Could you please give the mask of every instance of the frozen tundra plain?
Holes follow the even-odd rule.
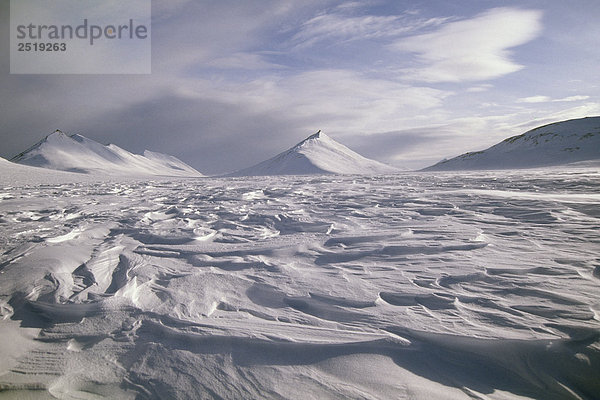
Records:
[[[0,183],[0,398],[113,399],[511,399],[599,399],[600,393],[600,174],[597,169],[552,169],[457,173],[405,173],[383,176],[291,176],[244,178],[109,178],[45,170],[3,162]]]
[[[55,132],[13,159],[25,166],[0,160],[0,399],[600,399],[600,173],[598,168],[600,117],[554,123],[508,139],[493,147],[436,164],[432,169],[460,169],[547,166],[539,169],[445,172],[401,172],[363,157],[320,132],[268,160],[230,175],[267,175],[258,177],[206,177],[176,158],[150,151],[138,156],[113,145],[102,145],[82,136]]]

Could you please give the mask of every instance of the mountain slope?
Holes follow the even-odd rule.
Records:
[[[147,151],[142,155],[133,154],[115,145],[111,144],[106,146],[80,135],[67,135],[57,130],[27,150],[10,160],[14,162],[31,166],[74,172],[87,173],[101,173],[111,175],[135,175],[188,176],[202,176],[198,171],[174,157]]]
[[[319,131],[293,147],[272,158],[248,168],[234,172],[227,176],[249,176],[282,175],[334,174],[386,174],[398,172],[395,168],[364,157],[332,139],[320,131]]]
[[[529,168],[562,165],[591,160],[600,160],[600,117],[589,117],[553,123],[536,128],[520,135],[511,137],[483,151],[467,153],[451,159],[442,161],[423,170],[449,170],[494,169]]]
[[[52,184],[62,184],[74,182],[92,182],[103,176],[77,173],[37,167],[12,162],[0,157],[0,186],[8,187],[9,186],[20,187],[29,185]],[[0,193],[0,198],[3,196]]]

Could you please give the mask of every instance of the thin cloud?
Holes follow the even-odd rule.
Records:
[[[187,82],[183,91],[178,92],[192,98],[212,100],[241,107],[246,111],[248,116],[267,114],[279,115],[294,121],[302,121],[307,128],[317,125],[321,128],[349,134],[366,130],[375,131],[396,129],[401,115],[431,115],[432,111],[440,107],[451,92],[428,87],[412,86],[397,82],[369,77],[354,71],[325,69],[310,71],[282,76],[277,74],[265,75],[247,82],[214,82],[207,80],[196,80],[194,86]]]
[[[216,58],[205,63],[205,66],[213,68],[232,69],[255,70],[263,70],[284,68],[284,66],[272,63],[266,60],[265,57],[259,54],[239,52],[224,57]]]
[[[578,95],[566,97],[565,98],[553,99],[551,97],[538,95],[536,96],[532,96],[518,99],[516,103],[531,103],[535,104],[537,103],[560,102],[571,102],[582,101],[586,100],[590,98],[590,96],[582,95]]]
[[[439,107],[450,92],[432,88],[410,86],[397,82],[367,77],[353,71],[343,70],[315,70],[289,76],[284,79],[274,76],[269,76],[244,84],[236,84],[229,87],[220,86],[220,97],[225,102],[245,103],[245,107],[261,112],[269,112],[288,115],[290,118],[303,120],[312,124],[317,123],[324,124],[338,132],[357,132],[365,129],[372,130],[392,130],[398,125],[398,115],[417,115]]]
[[[555,100],[553,101],[562,102],[570,102],[581,101],[586,100],[590,98],[590,96],[582,95],[578,95],[574,96],[571,96],[560,99]]]
[[[512,59],[509,49],[527,43],[539,35],[542,28],[540,11],[505,8],[496,8],[467,20],[448,22],[435,31],[430,33],[404,38],[391,45],[392,50],[415,53],[422,67],[403,71],[407,79],[430,82],[449,82],[478,81],[496,78],[518,71],[524,67]]]
[[[530,119],[526,122],[518,125],[519,128],[528,130],[539,126],[559,121],[600,115],[600,103],[590,102],[584,104],[566,109],[548,110],[544,112],[545,118],[540,118]]]
[[[394,165],[410,169],[419,169],[435,163],[444,158],[454,156],[468,151],[479,150],[490,146],[510,135],[502,132],[506,132],[506,121],[510,120],[511,116],[488,116],[473,118],[462,118],[451,120],[437,120],[433,119],[419,127],[408,128],[394,131],[377,133],[366,136],[360,135],[349,137],[345,142],[360,153],[372,158]],[[497,132],[499,136],[490,135],[489,132]]]
[[[471,87],[466,90],[469,93],[477,93],[484,92],[488,91],[494,87],[493,85],[489,84],[481,84],[483,85],[479,85]]]
[[[295,47],[302,48],[313,46],[320,42],[335,41],[338,45],[340,41],[367,40],[377,38],[394,38],[426,27],[439,25],[447,19],[443,18],[420,19],[408,18],[403,15],[379,16],[374,15],[352,16],[346,15],[338,9],[334,12],[321,14],[303,23],[301,27],[291,40]]]
[[[553,100],[549,97],[547,96],[536,95],[538,96],[531,96],[523,98],[517,100],[517,103],[540,103],[549,102]]]

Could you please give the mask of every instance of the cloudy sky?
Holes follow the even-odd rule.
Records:
[[[600,114],[600,2],[596,0],[456,0],[313,1],[261,0],[232,1],[157,0],[152,2],[152,75],[9,75],[9,0],[0,0],[0,97],[0,156],[8,159],[56,129],[83,135],[103,143],[114,143],[135,153],[147,149],[172,154],[207,174],[224,173],[259,162],[291,146],[319,129],[365,156],[397,166],[419,168],[461,153],[485,148],[503,139],[545,123]]]

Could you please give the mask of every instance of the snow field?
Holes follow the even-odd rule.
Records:
[[[0,330],[4,339],[0,345],[0,396],[51,396],[64,399],[83,398],[342,398],[365,399],[398,398],[443,399],[596,398],[600,390],[600,298],[598,274],[600,175],[592,169],[436,175],[413,173],[385,176],[322,176],[139,181],[126,179],[111,182],[29,183],[20,187],[8,178],[0,184]]]

